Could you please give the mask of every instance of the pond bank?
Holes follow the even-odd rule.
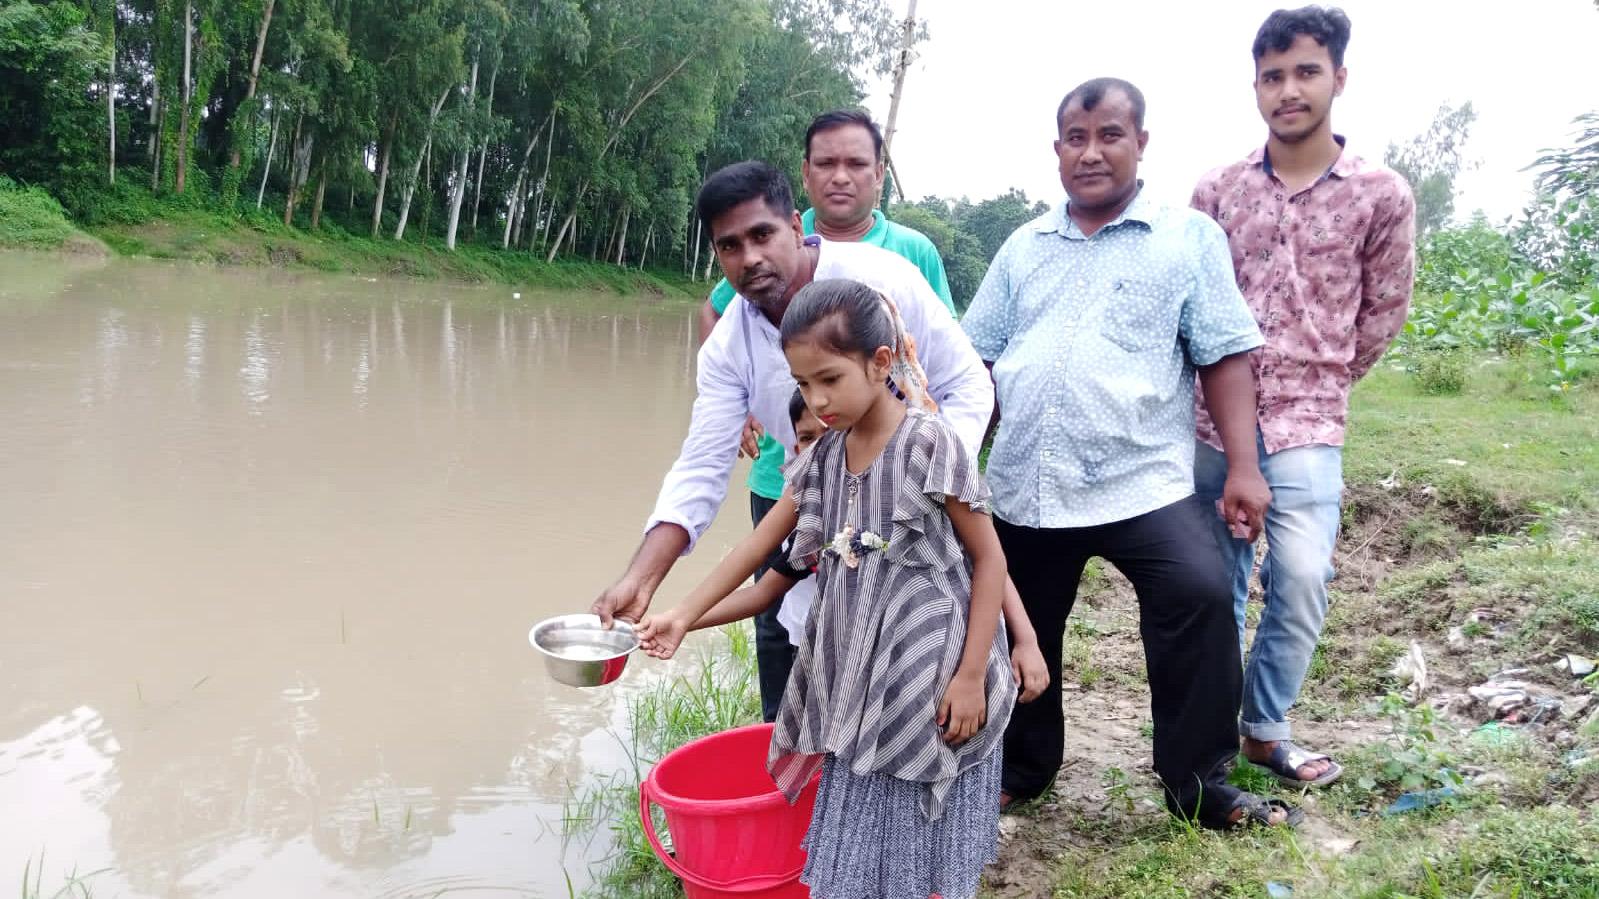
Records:
[[[315,232],[285,225],[275,216],[253,211],[235,216],[126,188],[119,193],[138,193],[137,199],[111,208],[95,223],[73,222],[59,203],[41,188],[21,186],[0,178],[0,249],[22,249],[92,257],[115,256],[187,261],[206,265],[294,269],[365,276],[472,283],[501,283],[539,290],[605,290],[621,293],[638,293],[688,301],[704,297],[711,285],[694,282],[675,271],[646,270],[572,258],[546,263],[541,253],[501,249],[492,228],[464,237],[453,252],[441,240],[431,237],[401,241],[357,235],[329,218]]]

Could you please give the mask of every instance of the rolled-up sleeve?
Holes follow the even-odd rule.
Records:
[[[691,552],[702,534],[710,526],[725,497],[743,426],[750,409],[748,387],[739,375],[740,363],[734,356],[733,327],[718,327],[698,353],[697,394],[693,407],[689,431],[679,455],[663,482],[655,507],[645,527],[646,532],[660,523],[676,524],[689,533],[689,543],[684,552]]]
[[[1263,336],[1236,282],[1230,250],[1225,233],[1215,222],[1197,212],[1191,212],[1189,228],[1189,243],[1195,256],[1193,289],[1183,305],[1179,328],[1191,361],[1197,367],[1209,366],[1228,356],[1247,351],[1263,345]]]
[[[994,397],[992,382],[985,366],[966,334],[916,268],[907,262],[905,270],[917,276],[903,278],[890,292],[900,310],[906,327],[915,338],[920,360],[928,379],[928,393],[940,408],[940,413],[973,455],[977,453],[993,413]]]

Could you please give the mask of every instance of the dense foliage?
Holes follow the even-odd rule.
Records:
[[[1480,214],[1463,226],[1443,227],[1426,234],[1420,245],[1416,301],[1400,345],[1426,388],[1439,392],[1458,391],[1464,382],[1463,350],[1484,349],[1511,356],[1531,356],[1533,377],[1562,392],[1575,386],[1589,370],[1599,347],[1599,170],[1599,113],[1578,119],[1582,131],[1574,148],[1549,152],[1533,164],[1540,169],[1541,195],[1516,220],[1496,229]]]

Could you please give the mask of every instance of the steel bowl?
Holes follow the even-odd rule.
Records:
[[[597,615],[583,613],[552,617],[534,625],[529,633],[529,642],[543,657],[546,670],[557,681],[575,687],[591,687],[609,684],[620,677],[629,656],[639,645],[631,625],[617,618],[609,631],[603,628]]]

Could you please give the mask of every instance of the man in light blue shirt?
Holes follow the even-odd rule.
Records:
[[[1051,670],[1050,686],[1037,702],[1016,707],[1005,737],[1005,801],[1036,797],[1053,781],[1063,756],[1064,728],[1059,683],[1064,629],[1086,561],[1100,555],[1131,579],[1139,599],[1154,722],[1154,765],[1172,812],[1214,827],[1294,823],[1302,812],[1234,789],[1226,780],[1237,753],[1241,673],[1229,581],[1209,520],[1219,513],[1193,495],[1193,393],[1196,370],[1225,443],[1241,448],[1220,503],[1224,519],[1253,538],[1271,497],[1253,457],[1255,394],[1247,353],[1263,340],[1235,282],[1226,237],[1212,220],[1187,208],[1164,208],[1142,194],[1136,167],[1147,141],[1141,92],[1123,80],[1095,79],[1071,91],[1058,109],[1056,152],[1069,202],[1017,230],[1000,249],[962,322],[980,356],[990,364],[998,391],[1000,423],[987,469],[994,497],[995,522],[1011,572]]]

